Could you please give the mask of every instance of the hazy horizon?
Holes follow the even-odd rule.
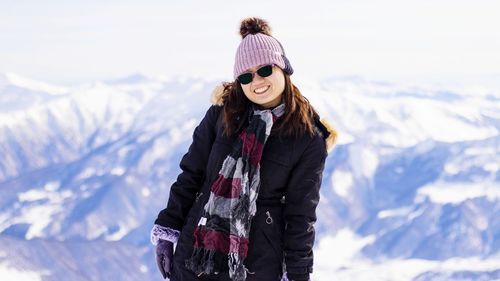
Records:
[[[387,0],[371,2],[365,0],[345,1],[317,1],[313,4],[300,1],[287,1],[285,8],[280,1],[255,1],[248,5],[219,0],[208,3],[191,1],[176,2],[148,1],[137,3],[130,1],[92,1],[69,3],[60,0],[40,2],[33,1],[13,2],[0,2],[0,73],[11,72],[34,79],[61,85],[69,85],[98,80],[110,80],[140,73],[147,75],[192,76],[226,80],[231,79],[234,53],[240,40],[238,30],[240,19],[249,16],[258,16],[268,20],[273,30],[273,35],[282,42],[298,77],[320,79],[333,76],[354,76],[368,79],[395,82],[464,84],[470,86],[484,85],[500,88],[500,34],[496,28],[500,23],[496,13],[500,7],[500,3],[491,0],[467,1],[403,1]]]

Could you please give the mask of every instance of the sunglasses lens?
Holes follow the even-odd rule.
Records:
[[[253,77],[251,73],[245,73],[243,74],[242,74],[237,78],[240,83],[243,84],[247,84],[251,82]]]
[[[257,70],[257,74],[262,77],[267,77],[271,75],[272,74],[273,66],[271,65],[267,65],[262,67]]]
[[[271,75],[273,70],[273,65],[267,65],[258,69],[256,72],[260,77],[267,77]],[[242,85],[248,84],[253,81],[253,77],[252,73],[246,73],[239,75],[237,79]]]

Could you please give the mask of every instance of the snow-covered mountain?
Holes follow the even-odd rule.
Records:
[[[18,276],[30,280],[159,280],[149,240],[149,231],[158,211],[164,207],[170,186],[179,171],[178,163],[190,143],[192,132],[209,106],[209,95],[217,82],[190,78],[147,77],[139,74],[112,81],[98,82],[67,88],[34,81],[12,74],[0,75],[0,276]],[[447,89],[389,84],[354,78],[334,78],[324,81],[297,81],[299,88],[323,116],[339,129],[339,143],[327,160],[319,209],[315,280],[367,280],[491,280],[500,278],[500,93],[481,89]]]

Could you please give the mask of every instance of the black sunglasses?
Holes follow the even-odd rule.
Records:
[[[241,84],[245,85],[251,83],[254,77],[255,73],[251,72],[247,72],[242,74],[237,77],[237,79]],[[271,63],[270,65],[266,65],[259,68],[256,72],[260,77],[267,77],[271,75],[272,74],[273,66]]]

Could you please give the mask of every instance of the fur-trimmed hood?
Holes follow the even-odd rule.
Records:
[[[334,127],[330,124],[331,123],[322,117],[316,124],[326,137],[325,140],[328,153],[332,151],[332,150],[335,145],[337,137],[337,132]],[[224,91],[224,87],[221,83],[214,88],[212,92],[210,100],[212,104],[217,105],[223,105],[222,98]]]

